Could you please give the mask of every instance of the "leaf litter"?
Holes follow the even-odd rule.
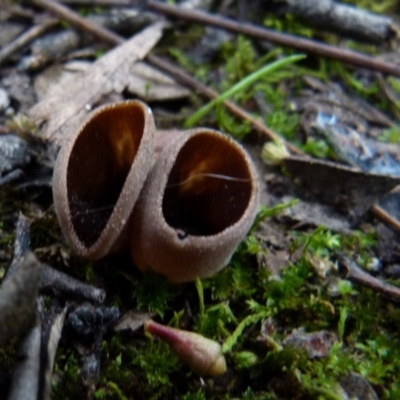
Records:
[[[264,165],[260,155],[265,136],[224,109],[221,102],[201,122],[241,138],[257,164],[262,192],[262,204],[256,224],[237,250],[228,267],[215,276],[200,283],[175,286],[135,271],[126,255],[116,255],[97,262],[82,261],[70,253],[57,224],[46,187],[17,188],[23,182],[36,182],[44,173],[30,174],[32,162],[44,161],[51,171],[52,163],[45,144],[32,146],[32,124],[15,114],[25,111],[38,127],[35,137],[61,143],[93,107],[118,94],[118,98],[138,97],[151,103],[156,115],[174,114],[160,142],[160,149],[205,102],[197,96],[177,76],[166,77],[165,72],[138,62],[155,46],[155,53],[176,61],[204,85],[212,82],[217,93],[223,93],[270,61],[283,58],[287,52],[278,45],[265,55],[258,40],[226,34],[226,40],[234,41],[238,47],[228,44],[222,49],[202,39],[202,32],[182,23],[174,27],[173,36],[164,22],[148,26],[159,18],[139,13],[127,14],[148,28],[86,66],[84,71],[56,86],[70,59],[98,57],[99,43],[87,41],[79,30],[64,29],[58,31],[77,40],[61,54],[48,52],[44,63],[18,72],[19,61],[31,63],[35,47],[2,61],[0,86],[9,98],[0,117],[2,139],[21,142],[28,153],[2,153],[2,179],[20,169],[25,175],[5,181],[0,202],[2,250],[10,256],[1,261],[3,270],[11,264],[10,250],[19,211],[23,211],[33,222],[30,247],[42,258],[42,282],[46,282],[44,305],[52,318],[37,310],[43,325],[58,321],[54,338],[61,334],[60,349],[50,348],[50,370],[35,364],[34,379],[47,379],[38,396],[48,396],[51,384],[53,399],[77,396],[100,398],[267,399],[370,398],[392,399],[399,395],[398,296],[399,239],[393,220],[398,220],[398,143],[381,143],[385,139],[396,140],[395,77],[376,76],[310,55],[298,64],[288,65],[233,93],[233,100],[293,147],[299,151],[279,158],[279,165]],[[197,332],[221,343],[227,359],[228,370],[222,377],[200,379],[176,360],[164,343],[147,338],[140,328],[149,316],[177,328]],[[1,389],[9,389],[14,364],[17,342],[0,349]],[[72,294],[83,288],[81,281],[86,281],[85,291],[104,290],[107,294],[104,306],[84,302]],[[38,103],[39,88],[31,83],[43,78],[44,66],[58,62],[59,72],[46,78],[49,86],[58,87],[51,95],[42,90]],[[299,35],[314,30],[285,14],[286,26]],[[203,50],[209,45],[212,58],[198,55],[189,64],[185,58],[199,41]],[[5,20],[20,15],[20,9],[8,4]],[[376,206],[385,211],[389,225],[377,221]],[[91,329],[84,337],[71,333],[71,327]],[[338,39],[321,32],[323,38],[334,46]],[[282,29],[278,17],[268,16],[277,30]],[[232,16],[243,8],[220,8]],[[10,326],[18,330],[27,324],[18,320]],[[61,335],[64,313],[69,326]],[[55,368],[52,382],[48,379],[55,356]],[[49,265],[61,270],[46,276],[43,271],[51,271]],[[7,295],[7,277],[0,290]],[[10,43],[17,31],[10,26]],[[123,319],[112,329],[120,311]],[[244,17],[251,23],[251,9]],[[22,244],[17,231],[16,248]],[[148,2],[150,8],[157,8],[157,2]],[[375,87],[391,88],[377,93]],[[187,45],[179,47],[184,36]],[[387,49],[375,48],[382,55]]]

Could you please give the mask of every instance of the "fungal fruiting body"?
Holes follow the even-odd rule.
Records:
[[[192,371],[201,376],[217,376],[226,373],[226,362],[222,352],[222,348],[218,343],[199,334],[191,332],[173,328],[159,324],[151,320],[147,320],[144,325],[145,331],[163,340],[168,343],[172,351],[185,363],[190,367]]]
[[[123,101],[100,107],[92,113],[81,127],[62,147],[55,166],[53,181],[53,194],[56,213],[64,235],[78,255],[91,259],[98,259],[106,255],[121,242],[127,227],[132,211],[152,164],[155,126],[151,111],[147,105],[139,101]]]
[[[134,210],[132,221],[131,244],[132,257],[137,267],[142,270],[150,269],[165,276],[172,282],[185,282],[210,276],[224,267],[229,261],[235,249],[251,227],[258,209],[259,197],[258,181],[254,165],[245,150],[236,142],[229,137],[211,129],[200,128],[183,132],[162,151],[146,182]]]

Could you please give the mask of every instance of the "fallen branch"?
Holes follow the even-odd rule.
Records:
[[[43,263],[43,266],[40,283],[40,292],[59,294],[65,296],[76,297],[97,303],[103,303],[105,299],[106,295],[104,290],[82,282],[74,278]]]

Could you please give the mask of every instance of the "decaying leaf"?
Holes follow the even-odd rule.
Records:
[[[59,143],[65,138],[80,124],[87,113],[100,99],[104,95],[114,91],[120,93],[128,86],[130,70],[133,64],[147,54],[157,42],[161,36],[165,24],[161,22],[152,25],[114,49],[98,60],[74,82],[73,86],[68,82],[54,95],[49,97],[37,104],[28,111],[28,116],[41,128],[37,134],[43,138],[49,139]]]
[[[320,199],[330,204],[334,204],[340,210],[349,214],[353,217],[358,217],[367,211],[373,203],[400,183],[400,177],[395,177],[369,173],[364,172],[354,168],[348,167],[335,163],[312,159],[291,156],[284,159],[283,164],[287,172],[299,183],[314,194]]]

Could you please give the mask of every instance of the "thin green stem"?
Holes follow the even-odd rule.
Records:
[[[263,67],[249,75],[244,78],[229,89],[217,97],[213,100],[202,107],[184,122],[184,128],[189,128],[197,124],[199,120],[209,113],[214,106],[226,100],[247,87],[265,75],[269,74],[287,65],[301,60],[305,58],[305,55],[293,55],[274,62]]]

